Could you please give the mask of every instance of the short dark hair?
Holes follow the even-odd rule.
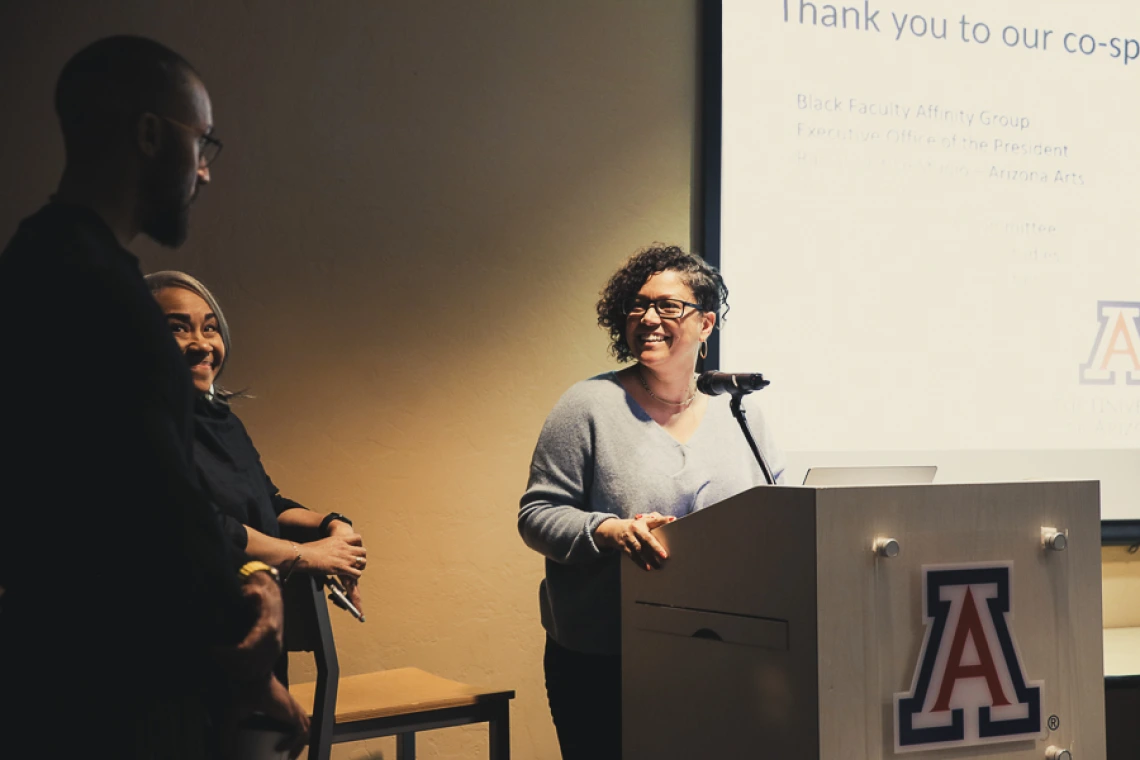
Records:
[[[96,151],[104,151],[116,138],[116,133],[125,134],[132,121],[145,112],[164,113],[168,104],[197,73],[185,58],[160,43],[143,37],[120,35],[98,40],[79,51],[66,63],[58,78],[55,91],[55,108],[63,134],[68,161],[83,160]]]
[[[703,311],[716,313],[718,329],[728,309],[728,290],[719,271],[696,254],[687,252],[679,247],[656,243],[633,255],[611,278],[603,290],[597,304],[598,324],[609,331],[611,342],[610,351],[620,361],[631,361],[634,357],[626,341],[625,329],[627,319],[624,309],[626,302],[634,296],[652,275],[666,271],[676,271],[694,294],[695,302],[700,304]]]

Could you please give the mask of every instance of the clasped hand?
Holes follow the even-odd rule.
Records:
[[[229,680],[242,683],[260,680],[271,673],[272,668],[283,648],[284,628],[284,608],[281,593],[276,581],[268,573],[256,572],[246,578],[241,589],[254,621],[244,638],[235,645],[216,647],[214,655],[222,671]]]
[[[367,551],[364,547],[362,537],[348,525],[339,521],[332,521],[327,538],[304,544],[303,563],[308,569],[330,575],[337,575],[345,586],[349,601],[358,609],[363,611],[358,583],[367,563]]]
[[[276,581],[267,573],[255,572],[243,581],[242,592],[254,617],[254,622],[243,640],[234,645],[215,648],[214,656],[224,678],[229,682],[234,699],[221,728],[223,745],[229,750],[240,722],[256,709],[277,717],[290,726],[291,730],[278,749],[282,751],[288,750],[289,757],[296,758],[308,739],[309,721],[306,712],[272,674],[271,670],[283,647],[284,618],[282,597]]]
[[[367,562],[367,550],[363,547],[361,538],[357,533],[350,536],[331,536],[305,544],[303,548],[301,567],[310,571],[336,575],[346,578],[359,579]]]
[[[642,515],[638,515],[631,519],[609,518],[599,524],[594,533],[596,543],[602,548],[622,549],[634,563],[646,570],[660,568],[668,555],[664,548],[651,532],[656,528],[674,521],[674,517],[661,515],[658,511]]]

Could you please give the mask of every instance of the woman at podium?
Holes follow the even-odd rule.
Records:
[[[673,246],[654,245],[632,256],[610,279],[597,305],[598,323],[610,333],[612,355],[627,366],[579,382],[566,391],[547,418],[534,451],[527,488],[521,499],[517,525],[526,544],[545,556],[546,576],[540,587],[540,614],[547,636],[544,663],[548,699],[564,760],[621,758],[620,563],[622,556],[651,572],[669,559],[652,534],[654,528],[766,482],[763,474],[730,411],[727,396],[709,397],[697,392],[695,367],[707,350],[706,342],[727,309],[727,289],[719,272],[700,257]],[[782,482],[783,464],[759,409],[746,402],[754,434],[777,483]]]

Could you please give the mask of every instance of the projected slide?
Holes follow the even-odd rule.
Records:
[[[732,293],[720,364],[729,371],[762,371],[773,381],[767,409],[789,451],[1132,450],[1140,444],[1140,4],[1014,1],[817,3],[800,0],[725,0],[723,26],[722,265]]]

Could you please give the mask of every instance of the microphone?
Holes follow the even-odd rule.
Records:
[[[712,396],[728,393],[738,396],[760,390],[768,386],[770,382],[764,379],[762,374],[756,373],[728,373],[712,371],[702,372],[697,381],[697,389],[704,394]]]
[[[329,575],[322,579],[324,584],[329,591],[329,599],[337,606],[347,611],[360,622],[365,622],[364,616],[349,600],[347,596],[347,591],[340,581],[338,577],[334,575]]]

